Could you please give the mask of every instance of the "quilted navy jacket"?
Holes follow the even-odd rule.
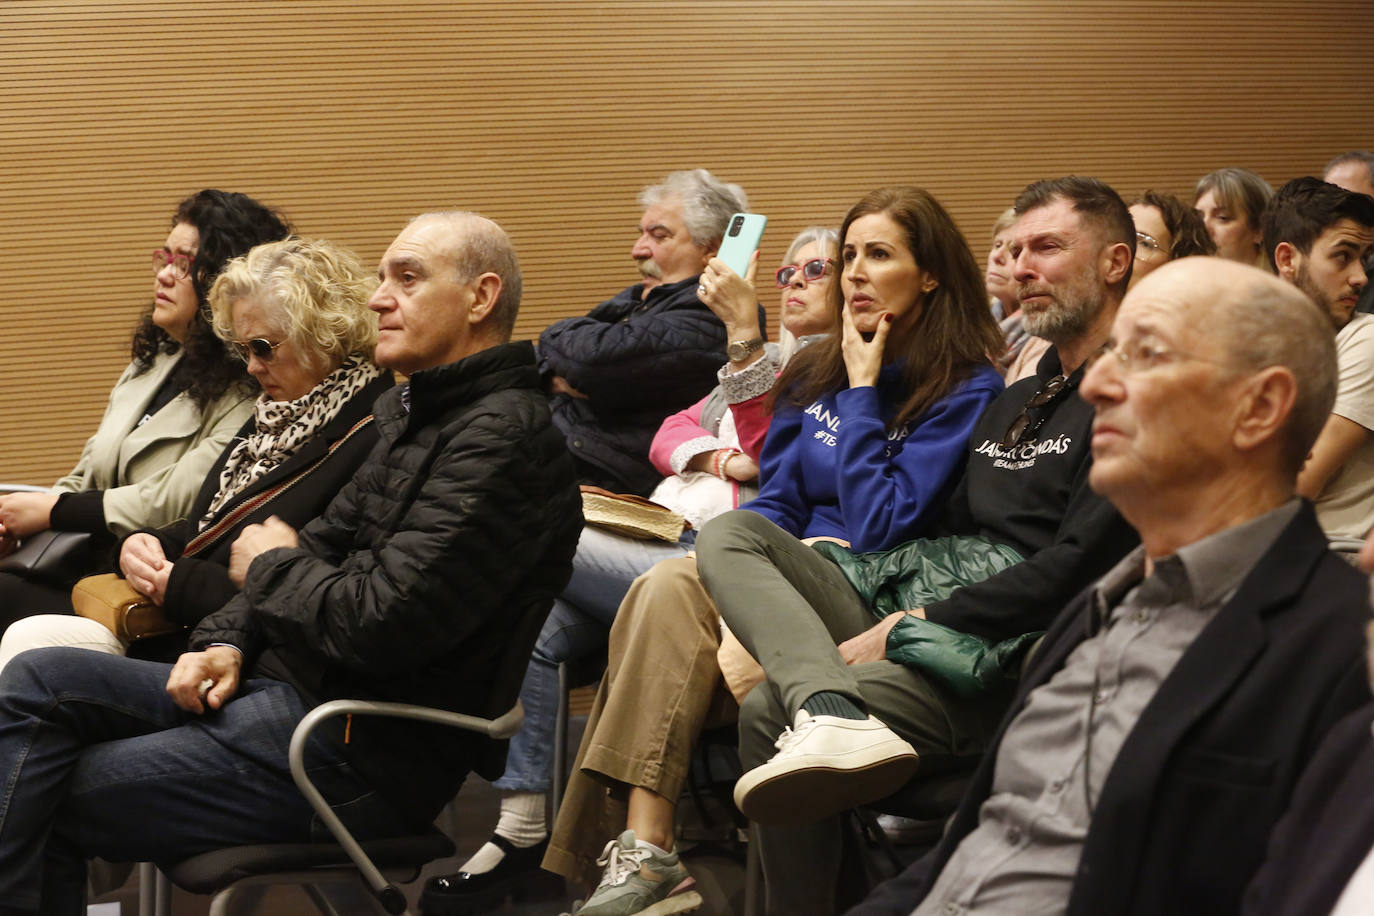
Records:
[[[644,296],[642,284],[633,285],[595,308],[586,316],[561,320],[547,327],[538,343],[541,373],[560,376],[589,397],[582,399],[557,394],[552,401],[554,421],[567,438],[582,480],[615,491],[647,495],[662,477],[647,458],[651,441],[665,417],[697,402],[715,386],[717,369],[724,363],[725,331],[719,319],[696,296],[698,276],[653,288]]]
[[[244,650],[244,677],[271,677],[294,685],[308,705],[342,697],[418,703],[483,714],[496,667],[516,613],[534,601],[559,595],[568,580],[582,520],[573,467],[562,438],[552,424],[528,341],[496,346],[449,365],[418,372],[410,378],[408,412],[398,387],[377,400],[374,410],[380,441],[374,453],[318,519],[301,530],[299,548],[268,550],[252,562],[241,594],[201,623],[190,639],[193,649],[226,642]],[[353,721],[345,752],[354,768],[418,824],[428,822],[456,791],[478,752],[475,735],[418,723],[364,717]],[[332,740],[343,741],[343,723],[338,721]]]

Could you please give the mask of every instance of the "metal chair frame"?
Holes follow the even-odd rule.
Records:
[[[495,720],[417,705],[340,699],[329,701],[309,711],[295,727],[287,755],[293,780],[348,859],[336,865],[255,875],[241,878],[217,891],[210,909],[211,916],[227,916],[229,906],[238,890],[248,887],[289,884],[303,885],[321,912],[335,916],[335,912],[314,885],[362,880],[385,913],[400,914],[408,911],[405,896],[392,881],[414,881],[426,862],[390,868],[387,875],[376,865],[330,807],[307,774],[304,761],[305,745],[312,732],[328,719],[344,715],[374,715],[415,720],[476,732],[494,740],[506,740],[518,731],[525,717],[518,699],[509,710]],[[171,916],[171,881],[150,863],[140,865],[140,916]]]

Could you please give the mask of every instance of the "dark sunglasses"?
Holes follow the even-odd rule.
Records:
[[[815,258],[807,261],[799,267],[795,265],[788,265],[781,268],[776,272],[776,281],[778,288],[787,288],[791,283],[798,270],[800,270],[807,282],[813,282],[825,276],[833,260],[829,258]]]
[[[1050,379],[1028,400],[1018,416],[1013,421],[1000,443],[1002,449],[1014,449],[1034,436],[1047,418],[1047,412],[1042,411],[1033,419],[1030,412],[1046,407],[1055,402],[1069,387],[1067,377],[1061,374]]]
[[[237,354],[246,364],[253,355],[263,362],[271,362],[275,356],[274,352],[285,340],[273,343],[264,338],[256,338],[246,341],[234,340],[229,342]]]

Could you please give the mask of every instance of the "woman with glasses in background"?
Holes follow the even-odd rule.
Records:
[[[119,570],[131,585],[161,607],[168,620],[189,628],[226,603],[239,591],[230,571],[230,547],[245,527],[275,516],[296,529],[318,516],[367,457],[378,438],[371,416],[373,401],[393,385],[392,376],[372,363],[377,334],[375,317],[366,306],[377,282],[353,253],[325,241],[291,239],[260,245],[227,265],[208,293],[214,331],[228,343],[234,358],[259,384],[263,392],[250,405],[251,415],[203,479],[185,518],[169,526],[132,532],[119,547]],[[0,667],[20,651],[43,646],[77,646],[120,655],[130,646],[96,621],[72,616],[69,599],[61,613],[30,616],[12,623],[0,641]],[[135,643],[137,656],[170,660],[184,648],[184,632]]]
[[[649,458],[665,476],[650,498],[687,518],[689,526],[677,542],[641,539],[589,524],[582,532],[570,583],[555,603],[536,645],[521,693],[526,721],[511,742],[504,776],[494,784],[504,793],[494,836],[452,875],[430,880],[423,897],[425,914],[476,913],[496,908],[537,872],[546,847],[547,826],[545,808],[551,783],[555,720],[559,699],[558,664],[583,660],[604,651],[609,628],[631,583],[661,560],[684,557],[692,547],[697,529],[711,518],[752,498],[758,492],[758,462],[770,419],[768,401],[778,373],[796,351],[830,329],[829,295],[838,255],[835,230],[811,226],[793,240],[774,279],[780,296],[780,342],[752,348],[736,347],[720,376],[721,383],[699,403],[666,419],[652,441]],[[719,259],[712,259],[702,273],[699,297],[724,323],[729,341],[763,341],[752,263],[747,277],[740,277]]]
[[[1147,189],[1128,207],[1136,227],[1137,244],[1130,286],[1134,286],[1140,279],[1169,261],[1193,255],[1216,255],[1217,249],[1198,210],[1189,207],[1173,195]]]
[[[1257,173],[1241,168],[1223,168],[1203,176],[1195,186],[1194,207],[1203,218],[1207,231],[1215,244],[1217,256],[1267,269],[1267,260],[1263,251],[1261,221],[1262,214],[1274,192],[1271,186]]]
[[[86,443],[76,467],[47,491],[0,494],[0,556],[13,552],[22,540],[45,531],[86,532],[91,536],[83,557],[61,567],[0,572],[0,627],[22,614],[69,608],[72,581],[99,568],[114,539],[143,527],[164,525],[185,516],[208,469],[251,411],[255,386],[241,362],[230,355],[210,327],[204,298],[226,262],[260,243],[285,238],[291,229],[279,213],[243,194],[202,189],[179,203],[165,245],[153,252],[154,299],[133,335],[132,361],[117,381],[98,429]]]

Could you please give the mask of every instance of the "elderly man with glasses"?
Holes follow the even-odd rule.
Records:
[[[808,546],[775,538],[745,509],[708,523],[697,543],[702,578],[729,626],[764,668],[767,678],[740,705],[741,760],[747,770],[734,795],[743,812],[759,823],[769,914],[833,913],[840,848],[839,811],[889,795],[912,773],[911,748],[929,774],[972,770],[1008,704],[1023,650],[1072,596],[1112,566],[1136,543],[1134,534],[1112,507],[1087,488],[1092,409],[1077,393],[1087,359],[1103,346],[1129,279],[1136,231],[1123,200],[1096,179],[1071,177],[1034,183],[1017,198],[1011,237],[1014,273],[1028,331],[1053,342],[1032,377],[1011,386],[991,404],[970,437],[967,468],[932,536],[880,554],[852,555],[831,545]],[[951,676],[949,655],[967,658],[982,653],[988,660]],[[954,640],[972,651],[947,653],[929,647]]]
[[[1028,668],[1008,716],[938,847],[850,914],[1210,914],[1239,912],[1243,889],[1261,864],[1270,834],[1309,758],[1333,724],[1369,700],[1361,635],[1368,617],[1367,582],[1328,549],[1312,507],[1296,496],[1296,476],[1330,409],[1336,389],[1334,347],[1326,320],[1296,289],[1252,267],[1210,258],[1189,258],[1160,268],[1130,292],[1115,321],[1113,342],[1082,378],[1081,396],[1093,406],[1091,487],[1110,500],[1139,533],[1143,543],[1059,614]]]

